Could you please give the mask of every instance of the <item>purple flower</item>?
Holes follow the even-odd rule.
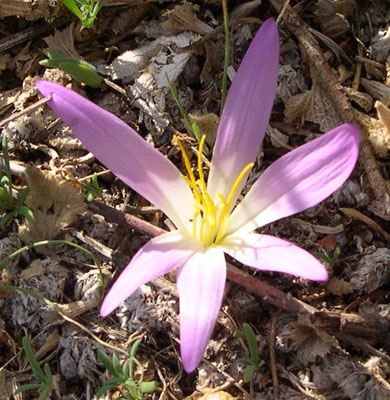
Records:
[[[266,169],[239,204],[234,207],[261,145],[272,107],[277,81],[279,46],[278,32],[273,20],[267,20],[254,38],[230,88],[219,127],[208,180],[206,185],[200,158],[198,162],[198,180],[194,175],[184,150],[183,155],[186,162],[188,176],[184,177],[174,165],[121,120],[70,90],[46,81],[37,81],[37,86],[44,96],[52,96],[49,105],[91,152],[119,178],[160,209],[173,221],[178,229],[154,238],[141,248],[113,285],[102,304],[101,315],[106,316],[114,310],[143,284],[178,267],[177,283],[180,297],[180,323],[181,355],[186,372],[191,372],[196,368],[211,336],[223,298],[226,276],[226,265],[224,253],[253,268],[260,270],[284,272],[308,279],[322,281],[327,279],[326,269],[319,261],[306,251],[284,240],[272,236],[254,233],[254,230],[278,219],[300,212],[321,202],[343,184],[354,168],[358,153],[359,131],[354,125],[344,124],[283,156]]]

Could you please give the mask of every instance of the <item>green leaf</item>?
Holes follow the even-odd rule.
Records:
[[[123,384],[124,384],[130,387],[135,388],[137,387],[137,385],[133,379],[133,378],[130,377],[124,381]]]
[[[250,360],[241,358],[237,360],[239,363],[245,366],[253,365],[253,360]]]
[[[255,362],[257,364],[259,360],[259,356],[256,336],[252,328],[249,324],[245,323],[243,324],[243,328],[247,340],[250,354],[251,357]]]
[[[247,383],[251,381],[253,377],[256,367],[253,365],[249,365],[251,366],[247,366],[245,369],[243,377],[244,382]]]
[[[97,15],[104,4],[104,0],[98,0],[93,9],[92,14],[92,15],[95,19]]]
[[[4,163],[4,168],[6,175],[8,179],[9,190],[8,190],[11,197],[12,191],[12,177],[10,168],[9,163],[8,147],[7,136],[5,132],[3,132],[2,147]]]
[[[108,383],[108,381],[103,384],[103,385],[98,391],[96,394],[96,397],[101,397],[104,393],[113,388],[117,386],[117,384],[112,383]]]
[[[88,194],[87,192],[86,199],[89,203],[90,202],[93,201],[94,197],[92,193],[90,191]]]
[[[246,337],[244,331],[240,330],[237,330],[235,331],[233,336],[237,338],[244,338]]]
[[[74,14],[81,20],[83,20],[83,16],[81,12],[73,0],[61,0],[62,3]]]
[[[5,226],[8,221],[16,216],[15,210],[14,212],[7,213],[7,214],[0,219],[0,227],[3,231],[5,228]]]
[[[19,386],[17,390],[14,392],[14,396],[15,395],[24,391],[37,389],[41,387],[41,384],[37,383],[34,383],[30,384],[26,384]]]
[[[40,400],[47,400],[48,396],[51,391],[51,390],[47,388],[43,388],[43,389],[40,394],[39,399]]]
[[[89,17],[85,18],[85,16],[82,21],[83,26],[87,28],[88,28],[94,23],[95,19],[95,17]]]
[[[122,374],[124,377],[128,377],[129,375],[129,361],[128,361],[124,362],[124,363],[122,367]]]
[[[4,175],[1,179],[0,182],[1,185],[3,186],[7,184],[9,184],[9,180],[7,176]]]
[[[97,352],[99,360],[102,362],[105,367],[110,373],[112,376],[116,376],[117,375],[117,371],[115,369],[111,360],[101,348],[98,348]]]
[[[115,376],[120,376],[121,374],[121,368],[119,360],[115,353],[114,353],[112,357],[112,364],[115,371]]]
[[[18,209],[19,213],[25,217],[28,221],[30,224],[34,224],[35,220],[33,212],[28,207],[24,206],[19,206]]]
[[[27,196],[28,193],[30,189],[27,185],[25,188],[23,188],[20,194],[19,199],[20,204],[23,205]]]
[[[142,394],[143,393],[150,393],[154,391],[159,387],[159,383],[156,381],[153,381],[149,382],[142,382],[139,387]]]
[[[46,380],[48,388],[49,388],[49,386],[51,391],[54,387],[53,379],[51,371],[49,365],[46,363],[45,362],[44,369],[46,376]]]
[[[102,83],[102,79],[98,74],[94,66],[82,60],[72,59],[60,62],[59,67],[65,72],[70,74],[73,78],[90,86],[96,88],[100,88]]]
[[[40,382],[45,383],[46,383],[46,378],[36,358],[30,343],[26,336],[22,337],[22,342],[25,353],[31,367],[35,376]]]

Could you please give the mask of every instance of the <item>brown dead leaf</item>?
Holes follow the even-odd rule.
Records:
[[[219,392],[210,393],[206,394],[197,400],[234,400],[237,398],[235,397],[234,397],[228,393],[223,391],[217,391]],[[207,391],[204,388],[203,392]]]
[[[361,82],[362,86],[366,89],[368,93],[374,97],[374,98],[379,100],[387,106],[390,104],[390,87],[381,82],[376,81],[367,79],[362,77]]]
[[[351,284],[343,280],[336,277],[332,277],[329,281],[327,285],[327,288],[329,292],[337,296],[343,296],[341,295],[349,294],[353,292],[353,288]]]
[[[381,103],[379,103],[383,106],[379,106],[382,117],[378,119],[373,118],[366,114],[360,112],[360,111],[353,109],[354,115],[359,122],[365,129],[368,134],[368,138],[377,156],[382,157],[386,157],[390,150],[390,133],[389,128],[390,127],[386,126],[387,122],[387,112],[384,108],[388,109]],[[382,123],[381,118],[384,118]]]
[[[314,12],[317,16],[322,17],[333,16],[331,15],[341,14],[346,17],[352,14],[356,7],[356,0],[318,0],[315,6],[315,10]]]
[[[81,58],[74,46],[74,22],[68,26],[68,27],[61,31],[55,30],[54,35],[44,38],[44,40],[48,46],[48,49],[53,50],[67,57],[79,59]]]
[[[288,338],[292,340],[293,346],[297,353],[298,358],[306,365],[309,363],[315,362],[317,357],[321,359],[330,352],[331,348],[339,346],[337,340],[329,335],[323,330],[316,327],[311,323],[307,316],[299,315],[298,320],[291,323],[292,326],[292,330]]]
[[[209,113],[204,115],[189,114],[191,121],[196,123],[199,128],[201,135],[206,135],[206,140],[205,138],[207,144],[212,147],[215,143],[218,126],[219,122],[219,117],[213,113]],[[185,124],[188,132],[191,131],[190,127]]]
[[[44,270],[41,264],[41,260],[40,259],[36,259],[31,262],[31,263],[29,267],[23,270],[20,274],[20,275],[23,279],[27,280],[35,276],[37,276],[41,275],[44,271]]]
[[[167,13],[168,19],[166,22],[162,23],[162,27],[176,34],[185,31],[191,31],[202,35],[206,35],[212,32],[214,29],[204,22],[197,18],[195,12],[199,10],[199,6],[193,4],[189,2],[184,2],[183,4],[175,6],[173,10],[172,10]]]
[[[24,242],[33,242],[41,240],[53,239],[59,235],[61,230],[73,223],[87,208],[79,187],[75,186],[71,183],[51,174],[47,171],[42,171],[33,167],[28,167],[26,171],[27,180],[30,190],[25,203],[33,212],[35,219],[35,223],[20,226],[19,231],[19,235]]]
[[[361,293],[370,293],[389,282],[390,278],[390,249],[386,248],[378,248],[374,253],[366,255],[362,257],[352,275],[350,282],[354,289]]]
[[[285,111],[284,111],[286,122],[289,123],[300,117],[302,121],[307,120],[319,124],[321,131],[325,132],[342,123],[342,122],[329,99],[327,94],[313,76],[313,84],[311,90],[299,94],[291,97],[285,102]]]
[[[334,235],[326,235],[325,237],[317,241],[318,244],[324,248],[324,250],[329,251],[333,251],[336,249],[337,245]]]

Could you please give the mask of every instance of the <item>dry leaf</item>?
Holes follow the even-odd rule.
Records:
[[[329,292],[337,296],[343,296],[341,295],[349,294],[353,292],[353,288],[351,284],[343,280],[336,277],[332,277],[329,281],[327,285],[327,288]]]
[[[352,88],[346,87],[342,87],[343,90],[351,100],[357,104],[367,112],[371,111],[373,99],[372,98],[369,94],[361,92]]]
[[[326,358],[323,374],[329,375],[331,379],[343,392],[344,396],[341,395],[337,398],[346,398],[356,400],[390,400],[390,388],[384,377],[387,375],[385,371],[386,367],[382,368],[380,372],[373,372],[371,366],[366,366],[355,360],[350,356],[346,354],[341,354],[333,355]],[[388,362],[382,362],[384,366]]]
[[[71,23],[68,27],[61,31],[55,30],[54,35],[44,38],[44,40],[48,46],[48,49],[53,50],[61,54],[66,57],[79,59],[81,58],[74,46],[74,34],[73,36],[74,28],[74,23]]]
[[[313,84],[311,90],[291,97],[286,101],[284,115],[285,113],[286,122],[291,122],[300,117],[304,120],[310,121],[319,124],[321,131],[325,132],[334,128],[344,122],[338,117],[338,113],[334,108],[328,97],[328,95],[313,76]]]
[[[209,114],[203,115],[189,114],[190,120],[196,123],[199,128],[201,135],[206,135],[206,140],[205,138],[207,144],[212,147],[215,143],[218,126],[219,122],[219,118],[216,114],[212,113],[207,113]],[[186,125],[187,131],[191,132],[190,126],[189,128],[183,119],[183,121]]]
[[[338,14],[342,14],[346,17],[350,16],[356,8],[356,0],[318,0],[316,4],[314,13],[321,18]]]
[[[302,69],[294,68],[291,64],[288,64],[280,66],[278,74],[278,84],[276,92],[276,97],[279,97],[285,104],[294,94],[301,93],[307,90],[307,88],[303,74],[301,70]]]
[[[292,340],[293,346],[297,353],[298,358],[306,365],[316,361],[317,357],[322,358],[329,353],[332,348],[338,346],[338,343],[336,339],[330,336],[324,331],[314,326],[306,316],[299,315],[298,320],[291,323],[292,330],[288,338]]]
[[[82,213],[86,211],[87,207],[85,203],[79,187],[75,186],[71,183],[51,174],[47,171],[42,171],[33,167],[28,167],[26,171],[27,182],[30,190],[25,203],[33,212],[35,219],[35,223],[20,226],[19,231],[19,235],[23,241],[30,243],[42,240],[53,239],[59,235],[62,229],[67,227],[79,218]]]
[[[361,78],[361,83],[362,85],[367,91],[370,94],[375,98],[379,100],[387,106],[390,104],[390,88],[383,83],[377,81],[371,80],[365,78]]]
[[[44,270],[41,264],[41,259],[36,259],[31,262],[29,267],[23,270],[20,274],[20,275],[23,279],[27,280],[35,276],[37,276],[41,275],[44,271]]]
[[[218,392],[206,394],[197,400],[234,400],[238,398],[234,397],[228,393],[223,391],[218,391]],[[207,391],[205,390],[207,389],[203,389],[203,392]]]
[[[173,10],[167,12],[168,20],[160,25],[164,28],[176,34],[185,31],[191,31],[202,35],[206,35],[212,32],[213,28],[206,23],[197,18],[195,12],[199,10],[199,6],[193,4],[189,2],[184,2],[183,4],[175,6]]]
[[[390,134],[388,128],[380,119],[376,119],[369,116],[354,109],[353,110],[354,116],[365,129],[368,134],[368,138],[374,150],[376,155],[380,157],[386,157],[389,152],[390,148]],[[382,118],[387,118],[383,114],[387,112],[381,108]]]
[[[350,282],[354,289],[361,293],[370,293],[389,282],[390,276],[390,249],[386,248],[378,248],[374,253],[363,256],[360,260],[355,270],[352,275]]]

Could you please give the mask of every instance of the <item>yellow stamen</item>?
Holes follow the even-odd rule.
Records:
[[[241,182],[249,170],[253,167],[254,163],[248,163],[244,168],[238,176],[229,194],[227,201],[225,201],[222,194],[216,194],[220,199],[223,206],[220,213],[219,223],[219,227],[218,232],[215,238],[214,242],[217,243],[222,240],[225,235],[227,228],[227,224],[230,213],[231,203],[235,194],[236,194],[238,188]]]
[[[215,194],[219,201],[215,204],[207,190],[202,164],[202,154],[206,136],[203,135],[199,144],[199,151],[197,161],[199,179],[196,180],[192,170],[189,158],[184,147],[179,138],[175,137],[181,151],[188,175],[188,177],[183,176],[183,178],[192,190],[195,202],[194,207],[195,209],[192,224],[192,233],[194,237],[208,245],[215,243],[219,243],[225,236],[228,226],[228,220],[232,206],[232,202],[242,181],[251,168],[253,167],[254,163],[250,163],[244,167],[234,183],[226,200],[221,193]]]
[[[182,155],[185,165],[188,175],[191,181],[194,185],[196,184],[196,180],[192,171],[189,159],[186,151],[184,147],[179,138],[175,135],[174,134],[174,139],[178,145],[181,151]]]
[[[241,182],[249,170],[253,167],[254,163],[253,162],[246,165],[237,178],[230,192],[226,203],[229,209],[231,205],[231,202]]]
[[[204,200],[206,211],[212,218],[212,228],[215,227],[216,222],[215,219],[215,207],[213,202],[209,194],[208,194],[204,177],[202,162],[202,158],[204,143],[205,143],[206,135],[203,135],[201,139],[199,144],[198,161],[198,168],[199,178],[198,183],[201,188]]]

